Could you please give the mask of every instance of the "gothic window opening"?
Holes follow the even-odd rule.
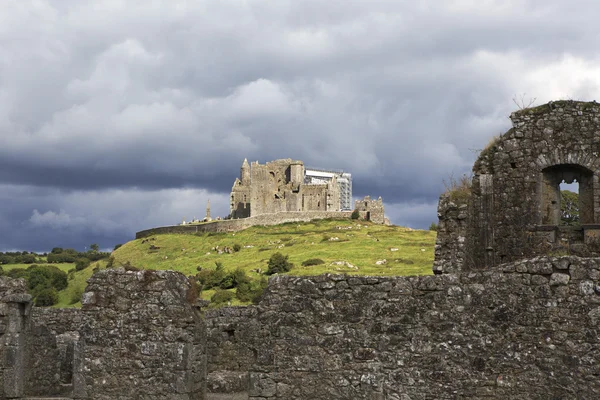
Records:
[[[542,225],[571,225],[594,224],[593,193],[593,172],[584,167],[571,164],[562,164],[546,168],[542,172],[543,177],[541,205]]]

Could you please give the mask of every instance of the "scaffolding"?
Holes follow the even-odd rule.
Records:
[[[340,196],[340,211],[347,211],[352,210],[352,178],[350,173],[347,173],[341,170],[322,169],[314,168],[306,168],[305,171],[304,184],[326,184],[332,181],[335,176],[336,178]]]

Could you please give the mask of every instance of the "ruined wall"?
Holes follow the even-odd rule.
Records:
[[[360,200],[355,200],[355,209],[359,210],[364,218],[378,224],[384,224],[385,222],[384,208],[382,200],[380,196],[377,200],[372,200],[369,195]]]
[[[265,342],[250,375],[250,399],[483,399],[595,399],[600,397],[600,338],[598,327],[600,320],[600,259],[583,259],[575,257],[543,257],[502,266],[503,271],[489,271],[417,277],[350,277],[338,275],[301,278],[281,276],[272,279],[258,316]]]
[[[79,338],[79,330],[82,324],[82,313],[80,309],[63,309],[32,307],[30,325],[26,338],[27,346],[25,361],[27,367],[25,373],[25,394],[31,396],[66,396],[71,394],[73,390],[73,364],[75,347]]]
[[[205,398],[206,357],[205,352],[205,327],[198,309],[192,303],[197,299],[197,295],[184,275],[170,271],[144,271],[134,272],[121,269],[111,269],[98,272],[91,277],[82,298],[83,326],[80,332],[81,357],[75,360],[75,372],[80,382],[76,382],[74,397],[84,399],[166,399],[177,400]]]
[[[27,369],[26,356],[26,340],[29,328],[30,312],[32,304],[30,295],[26,293],[26,282],[22,279],[13,279],[5,277],[0,277],[0,399],[23,397],[25,393],[25,374]]]
[[[534,108],[516,112],[511,115],[513,127],[502,136],[494,140],[484,149],[473,167],[472,219],[469,223],[469,247],[467,252],[473,256],[469,268],[490,268],[503,263],[553,252],[590,256],[600,255],[600,186],[599,182],[600,160],[600,105],[594,102],[556,101]],[[580,225],[575,227],[560,226],[560,198],[559,183],[579,182]]]
[[[433,265],[433,270],[434,274],[447,273],[456,273],[463,269],[467,255],[465,251],[466,249],[467,232],[470,208],[468,202],[463,199],[454,199],[447,195],[442,195],[439,200],[438,207],[438,224],[435,248],[435,259]]]
[[[261,346],[262,339],[260,335],[261,330],[258,324],[257,315],[258,309],[254,306],[246,307],[227,307],[219,309],[205,311],[205,317],[207,332],[207,366],[208,370],[207,383],[207,391],[214,393],[234,393],[248,392],[248,372],[257,359],[258,350]]]

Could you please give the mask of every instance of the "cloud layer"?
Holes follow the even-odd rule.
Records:
[[[287,157],[304,160],[310,166],[343,169],[353,173],[355,195],[382,196],[393,223],[425,228],[435,219],[436,200],[446,176],[468,172],[478,151],[491,137],[510,128],[508,116],[516,107],[512,100],[535,98],[537,104],[560,98],[595,100],[600,88],[600,64],[595,50],[599,37],[594,18],[600,11],[598,3],[584,0],[575,7],[568,1],[345,1],[157,1],[92,1],[6,0],[0,10],[0,193],[0,248],[46,250],[54,246],[82,248],[95,241],[105,248],[132,238],[136,230],[203,215],[206,201],[210,196],[214,215],[227,215],[227,195],[243,159],[265,161]]]

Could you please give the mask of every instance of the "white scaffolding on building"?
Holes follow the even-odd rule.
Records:
[[[335,176],[336,178],[340,196],[340,210],[345,211],[352,210],[352,179],[351,174],[340,170],[320,169],[307,167],[305,170],[304,184],[325,184],[330,182]]]

